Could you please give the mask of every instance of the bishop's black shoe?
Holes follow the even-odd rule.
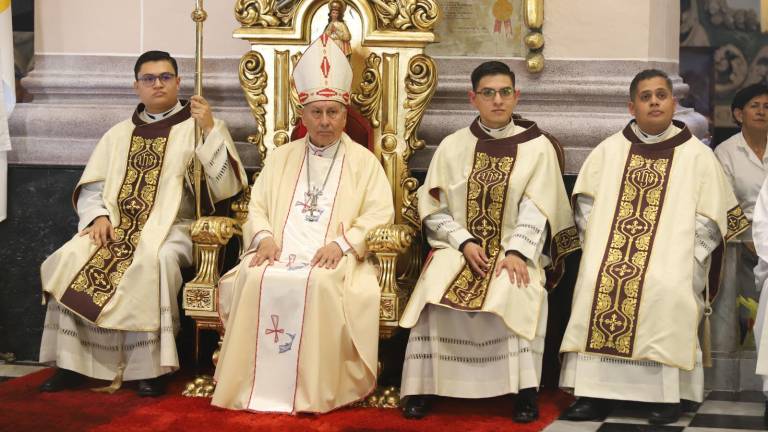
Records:
[[[75,387],[87,380],[85,376],[76,372],[58,367],[55,373],[39,387],[39,391],[44,392],[56,392]]]
[[[426,416],[431,406],[430,396],[426,395],[412,395],[405,398],[403,409],[403,417],[407,419],[420,419]]]
[[[565,411],[561,417],[562,420],[577,421],[603,421],[608,415],[612,408],[612,404],[610,400],[587,397],[581,397]]]
[[[144,397],[156,397],[165,394],[165,380],[162,376],[150,379],[139,380],[137,386],[137,395]]]
[[[662,425],[676,422],[679,420],[681,413],[681,408],[680,403],[653,403],[648,419],[649,423],[655,425]]]
[[[513,420],[517,423],[529,423],[539,419],[539,413],[537,401],[537,392],[535,388],[527,388],[519,391],[515,401]]]

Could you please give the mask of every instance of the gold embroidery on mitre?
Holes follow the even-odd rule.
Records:
[[[625,167],[622,185],[610,234],[597,282],[592,306],[586,351],[623,357],[631,357],[637,325],[637,316],[642,290],[642,286],[665,194],[674,149],[670,149],[654,157],[643,156],[631,150]]]
[[[489,267],[493,269],[501,249],[500,242],[503,224],[503,214],[509,181],[515,161],[515,156],[502,156],[498,157],[476,150],[472,171],[467,181],[467,229],[480,243],[490,260]],[[441,299],[441,303],[461,310],[477,310],[482,308],[493,272],[489,271],[481,278],[475,275],[466,262],[461,270]]]
[[[165,154],[167,141],[167,137],[147,138],[133,135],[127,161],[127,167],[118,197],[119,224],[115,227],[116,240],[98,248],[73,280],[67,289],[88,297],[98,310],[104,307],[114,294],[133,258],[142,230],[153,207],[157,192],[157,186]],[[75,310],[79,309],[78,305],[62,297],[62,302]]]

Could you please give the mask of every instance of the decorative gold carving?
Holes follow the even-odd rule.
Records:
[[[295,7],[298,2],[294,1],[254,0],[237,0],[234,11],[236,19],[244,26],[249,27],[288,27],[292,26],[294,17]],[[278,8],[282,4],[283,8]]]
[[[182,393],[183,396],[190,397],[199,397],[212,398],[215,388],[215,383],[212,376],[208,375],[200,375],[193,380],[192,382],[188,383]]]
[[[381,57],[375,53],[371,53],[365,60],[365,67],[360,85],[360,91],[352,95],[352,101],[360,107],[360,112],[370,121],[372,126],[376,128],[380,126],[381,92],[381,74],[380,69],[381,61]]]
[[[299,110],[300,106],[298,97],[298,93],[294,85],[290,84],[290,98],[291,118],[290,122],[291,126],[295,126],[298,122],[299,116]],[[291,61],[291,68],[295,67],[302,55],[302,52],[297,52],[290,57]]]
[[[400,403],[400,392],[399,387],[391,386],[389,387],[377,387],[373,393],[363,400],[354,405],[354,406],[366,408],[398,408]]]
[[[188,311],[207,311],[211,312],[215,311],[214,299],[215,293],[213,287],[197,287],[195,288],[185,287],[183,299],[183,308]]]
[[[383,87],[382,104],[382,123],[381,134],[393,134],[397,132],[398,111],[399,105],[398,103],[399,95],[398,91],[399,53],[384,53],[383,57],[382,78]]]
[[[372,5],[376,14],[377,26],[378,30],[403,30],[415,31],[432,32],[439,18],[440,14],[439,8],[435,0],[368,0]]]
[[[494,269],[501,250],[501,238],[504,208],[507,196],[507,187],[516,158],[516,146],[505,156],[493,156],[484,152],[479,143],[475,155],[472,169],[466,182],[468,187],[466,204],[467,212],[467,227],[472,236],[480,241],[480,244],[490,261],[489,268]],[[477,276],[466,262],[441,299],[441,303],[461,310],[478,310],[482,308],[493,272],[487,272],[484,277]]]
[[[526,64],[529,72],[534,73],[540,73],[544,68],[544,58],[543,54],[544,40],[541,30],[544,20],[544,0],[524,0],[524,21],[530,32],[524,39],[525,44],[529,48],[529,52],[526,57]]]
[[[380,226],[370,231],[365,238],[368,249],[376,255],[380,267],[379,284],[381,288],[380,315],[380,338],[390,338],[398,328],[398,322],[403,309],[406,303],[405,292],[398,287],[396,275],[397,259],[410,245],[415,234],[414,230],[410,226],[390,224]]]
[[[288,142],[289,119],[290,113],[290,96],[291,90],[289,70],[289,50],[275,51],[274,58],[274,115],[275,145],[279,146]]]
[[[266,157],[266,147],[264,143],[264,136],[266,132],[266,111],[264,106],[269,101],[264,91],[267,85],[267,74],[265,70],[265,62],[263,57],[259,52],[251,50],[244,54],[240,61],[239,70],[239,79],[246,99],[256,122],[256,132],[248,137],[248,142],[257,146],[260,158],[259,164],[261,165]]]
[[[404,106],[407,110],[405,121],[405,131],[404,136],[407,146],[403,154],[403,159],[407,163],[413,153],[425,147],[425,142],[417,138],[417,132],[425,111],[435,91],[437,82],[437,69],[433,59],[426,55],[420,54],[411,58],[408,65],[408,73],[405,79],[405,84],[407,95],[407,99]]]
[[[630,151],[624,171],[622,185],[603,261],[596,285],[590,318],[590,329],[585,351],[628,358],[632,356],[637,318],[648,260],[652,250],[659,216],[663,206],[674,149],[669,149],[651,158],[635,153],[634,147]]]

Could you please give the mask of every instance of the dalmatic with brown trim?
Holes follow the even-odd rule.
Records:
[[[637,360],[651,360],[688,370],[693,369],[698,325],[704,298],[693,288],[693,271],[696,215],[702,215],[716,222],[726,240],[744,230],[748,225],[719,164],[710,149],[694,138],[683,123],[674,122],[682,130],[673,137],[657,144],[644,144],[633,132],[630,126],[601,143],[590,155],[583,165],[572,195],[586,194],[595,200],[588,222],[580,271],[574,295],[572,313],[560,352],[585,352]],[[716,261],[710,270],[716,271],[720,264]]]
[[[426,303],[459,310],[492,312],[503,318],[508,328],[525,339],[532,340],[536,334],[539,315],[545,311],[546,287],[556,284],[558,272],[552,272],[553,277],[547,280],[545,270],[562,269],[563,257],[579,248],[578,237],[560,172],[557,156],[552,144],[533,122],[516,120],[515,135],[496,140],[485,133],[476,120],[471,127],[462,129],[446,138],[435,153],[423,187],[418,191],[419,214],[423,218],[441,210],[440,192],[444,193],[449,211],[456,222],[465,227],[481,244],[490,260],[492,268],[504,255],[503,245],[508,243],[517,223],[519,203],[524,196],[532,200],[548,221],[550,238],[545,252],[552,260],[551,268],[545,269],[542,260],[527,263],[531,281],[528,287],[518,288],[511,283],[506,272],[496,278],[490,271],[483,279],[474,275],[460,252],[447,244],[432,243],[435,248],[417,284],[401,319],[400,326],[413,327]]]
[[[75,314],[104,328],[134,331],[156,331],[159,327],[159,285],[158,252],[179,211],[187,168],[195,154],[194,121],[191,117],[189,105],[166,119],[148,124],[143,122],[138,114],[144,106],[140,104],[132,119],[124,121],[110,129],[97,145],[76,188],[73,199],[76,204],[81,185],[104,181],[102,196],[116,235],[117,240],[99,248],[92,244],[88,236],[75,236],[46,260],[41,267],[43,290]],[[235,149],[228,136],[224,140],[240,176],[245,178]],[[240,191],[238,184],[236,189],[225,193],[230,196]]]

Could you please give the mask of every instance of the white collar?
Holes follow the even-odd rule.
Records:
[[[146,123],[153,123],[162,120],[171,116],[175,114],[183,109],[181,102],[177,100],[177,103],[170,109],[162,113],[157,114],[149,113],[146,107],[143,111],[139,113],[139,117]]]
[[[646,144],[652,144],[667,140],[678,133],[680,129],[675,126],[674,123],[670,123],[667,129],[659,134],[650,134],[643,131],[639,126],[636,121],[632,121],[631,126],[632,130],[641,141]]]
[[[332,157],[335,152],[335,148],[340,144],[341,138],[334,143],[328,146],[324,147],[318,147],[311,143],[309,136],[308,135],[306,140],[308,148],[311,154],[317,156],[328,158]]]
[[[503,138],[509,136],[509,132],[514,130],[515,126],[514,120],[510,118],[509,123],[499,128],[491,128],[487,126],[480,120],[478,123],[483,130],[494,138]]]

